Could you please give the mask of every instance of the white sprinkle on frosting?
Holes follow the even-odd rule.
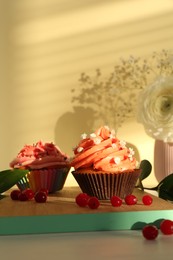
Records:
[[[91,140],[92,139],[96,137],[96,134],[95,133],[91,133],[90,136]]]
[[[123,140],[121,140],[120,143],[121,147],[124,148],[126,147],[126,142]]]
[[[84,132],[81,136],[81,139],[86,139],[87,138],[87,134],[85,133]]]
[[[133,149],[134,148],[129,148],[130,155],[133,156],[135,153]]]
[[[117,147],[117,144],[113,143],[112,142],[112,147],[115,148]]]
[[[94,138],[94,143],[97,145],[101,143],[101,140],[98,138]]]
[[[116,164],[120,164],[121,160],[120,157],[116,157],[115,156],[114,161]]]
[[[78,147],[77,150],[78,153],[82,152],[84,148],[82,147]]]

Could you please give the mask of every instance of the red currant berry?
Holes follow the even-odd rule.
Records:
[[[23,191],[21,192],[25,194],[26,194],[26,195],[28,199],[28,200],[32,200],[34,196],[34,192],[30,189],[29,188]]]
[[[25,192],[21,191],[23,192],[20,192],[18,196],[18,200],[23,201],[28,201],[28,198]]]
[[[81,193],[77,195],[75,200],[78,206],[83,207],[87,206],[89,197],[86,193]]]
[[[149,195],[145,195],[142,197],[142,201],[144,205],[148,205],[148,206],[152,204],[153,200],[153,198]]]
[[[42,191],[38,191],[38,193],[37,191],[34,197],[36,202],[41,203],[43,203],[47,201],[47,197],[46,193]]]
[[[90,197],[88,201],[88,204],[89,208],[93,209],[97,209],[100,205],[100,204],[99,200],[95,197]]]
[[[152,240],[156,239],[156,238],[158,235],[158,228],[154,225],[147,225],[143,227],[142,232],[143,236],[148,240]]]
[[[131,195],[127,195],[125,198],[125,203],[128,205],[135,205],[137,203],[137,199],[135,195],[129,194]]]
[[[162,221],[160,225],[160,229],[162,233],[166,235],[170,235],[173,234],[173,221],[166,219]]]
[[[111,202],[112,206],[116,207],[120,207],[122,204],[122,199],[120,197],[116,196],[112,196],[111,198]]]
[[[12,190],[10,194],[11,199],[14,200],[19,200],[19,194],[22,192],[20,190],[16,189],[14,190]]]

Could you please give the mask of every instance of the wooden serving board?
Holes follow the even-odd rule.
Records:
[[[133,190],[138,199],[138,203],[133,206],[129,206],[124,203],[121,207],[117,208],[112,206],[109,201],[100,201],[100,207],[95,210],[89,209],[88,207],[82,208],[75,203],[75,196],[82,191],[77,187],[65,187],[63,190],[48,196],[48,199],[46,203],[36,203],[34,200],[25,202],[17,201],[12,201],[10,197],[10,191],[2,196],[0,203],[0,235],[27,234],[52,233],[61,232],[73,232],[92,231],[115,230],[136,229],[140,229],[147,223],[153,223],[159,226],[160,221],[164,219],[173,219],[173,204],[154,196],[152,205],[148,206],[143,205],[142,200],[142,196],[146,193],[137,189]]]

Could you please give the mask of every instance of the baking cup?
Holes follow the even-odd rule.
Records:
[[[95,196],[99,199],[101,200],[105,200],[109,199],[113,196],[115,195],[123,199],[127,195],[131,194],[133,191],[140,174],[141,170],[137,169],[132,172],[112,173],[103,173],[99,172],[99,173],[95,172],[91,173],[85,173],[83,172],[81,173],[77,171],[72,171],[72,173],[83,193],[87,193],[90,196]]]
[[[45,169],[33,170],[29,172],[26,176],[18,181],[17,185],[20,190],[24,190],[28,188],[32,189],[35,192],[41,189],[47,189],[49,193],[53,193],[62,189],[66,180],[68,174],[70,169],[69,167],[66,167],[62,168],[55,168]]]

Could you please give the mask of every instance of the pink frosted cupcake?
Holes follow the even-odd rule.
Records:
[[[127,195],[132,193],[138,178],[140,174],[140,169],[137,168],[137,162],[134,153],[133,149],[126,146],[126,142],[119,140],[115,135],[114,131],[109,129],[106,125],[103,127],[99,128],[96,132],[89,135],[83,134],[82,138],[77,146],[74,150],[74,157],[70,165],[74,167],[73,175],[80,187],[83,192],[91,196],[95,196],[101,199],[110,199],[114,195],[124,198]]]
[[[64,153],[56,146],[52,143],[44,143],[40,141],[33,145],[25,145],[14,160],[10,164],[10,168],[17,168],[28,169],[29,171],[26,177],[22,178],[17,184],[18,188],[22,190],[27,188],[31,188],[35,192],[42,188],[47,189],[49,193],[53,193],[63,188],[67,176],[70,169],[69,157]]]

